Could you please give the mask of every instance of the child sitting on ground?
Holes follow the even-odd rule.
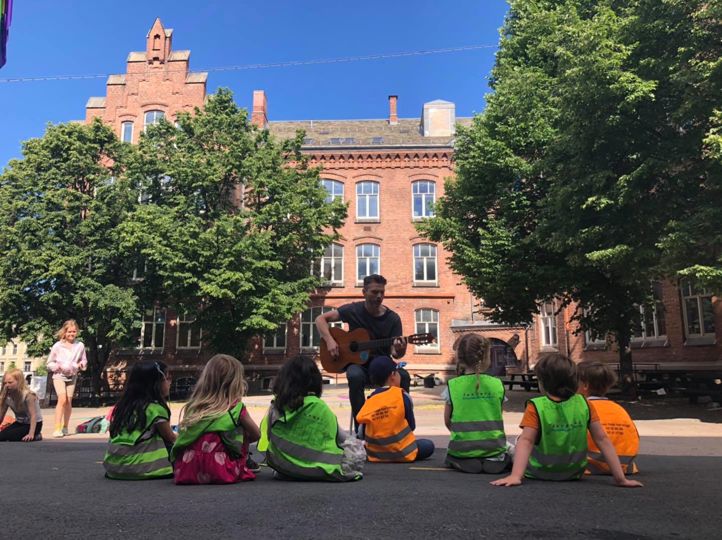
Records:
[[[41,434],[43,423],[42,413],[37,396],[27,385],[22,371],[18,369],[11,369],[4,374],[2,388],[0,392],[0,422],[4,420],[8,408],[12,410],[15,417],[14,422],[0,431],[0,441],[29,442],[42,440]]]
[[[170,389],[170,378],[167,374],[167,366],[161,362],[143,362],[133,365],[123,394],[113,411],[109,428],[111,438],[103,462],[107,478],[129,480],[167,478],[172,476],[172,468],[169,458],[169,449],[177,437],[170,427],[170,410],[167,403]]]
[[[458,377],[449,380],[447,388],[442,395],[445,400],[444,421],[451,434],[446,460],[447,466],[468,473],[484,473],[498,474],[504,471],[512,463],[508,453],[502,414],[502,404],[504,400],[504,386],[498,378],[483,374],[491,364],[490,353],[491,345],[488,339],[476,334],[465,334],[454,344]]]
[[[530,400],[521,421],[522,432],[517,440],[512,471],[509,476],[490,482],[494,485],[503,486],[521,485],[523,477],[558,481],[578,479],[583,475],[587,464],[587,429],[609,465],[616,485],[623,487],[642,487],[641,483],[626,478],[622,469],[614,447],[604,431],[598,417],[582,395],[577,394],[577,377],[575,363],[559,353],[550,353],[540,358],[535,370],[541,389],[546,395]]]
[[[343,481],[358,480],[363,477],[361,470],[365,457],[362,441],[349,438],[348,434],[339,429],[337,418],[325,402],[320,399],[322,391],[322,376],[316,364],[310,357],[298,356],[286,362],[279,372],[273,386],[274,400],[270,408],[266,426],[269,444],[266,456],[267,464],[277,472],[276,477],[303,480]],[[348,451],[344,453],[344,445]]]
[[[363,428],[369,462],[411,462],[428,458],[433,454],[434,448],[433,441],[426,439],[416,439],[414,435],[415,421],[412,402],[408,394],[400,388],[401,380],[397,363],[387,356],[380,356],[373,359],[369,368],[369,376],[371,381],[377,388],[369,397],[355,418]]]
[[[618,404],[604,396],[616,382],[616,375],[609,365],[598,362],[587,361],[580,363],[577,367],[579,383],[579,392],[586,397],[591,406],[595,410],[606,433],[615,448],[625,474],[638,474],[636,459],[639,449],[640,438],[634,422],[626,411]],[[590,434],[588,434],[588,459],[587,474],[610,474],[610,469]]]
[[[259,439],[260,431],[242,403],[246,388],[243,366],[235,357],[219,353],[210,359],[203,370],[188,402],[182,411],[178,437],[170,455],[174,465],[174,483],[179,484],[226,484],[255,479],[254,473],[247,468],[248,444]]]

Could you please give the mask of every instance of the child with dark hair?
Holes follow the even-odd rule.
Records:
[[[434,453],[434,442],[427,439],[416,439],[413,432],[415,428],[415,420],[411,398],[401,387],[401,377],[398,370],[400,366],[388,356],[380,356],[373,359],[369,368],[370,381],[377,387],[366,401],[356,417],[357,422],[363,425],[363,436],[366,442],[369,461],[379,462],[411,462],[428,458]]]
[[[266,427],[268,435],[267,464],[277,472],[276,477],[304,480],[339,481],[358,480],[362,478],[361,466],[364,460],[353,459],[345,449],[358,451],[363,449],[361,444],[352,445],[348,435],[339,428],[336,416],[321,398],[322,390],[322,376],[316,364],[310,357],[298,356],[286,362],[278,373],[273,386],[274,399],[269,411]]]
[[[616,382],[616,375],[609,365],[599,362],[585,361],[577,365],[579,384],[579,392],[586,397],[591,407],[596,412],[607,435],[610,439],[619,457],[623,469],[626,474],[634,474],[639,473],[636,462],[636,457],[639,450],[640,438],[635,424],[625,409],[621,406],[605,397],[607,393]],[[610,469],[590,434],[588,434],[588,474],[610,474]]]
[[[587,429],[609,465],[616,485],[622,487],[642,487],[641,483],[626,478],[614,448],[596,414],[583,396],[577,393],[577,374],[574,362],[559,353],[551,353],[541,357],[534,369],[544,395],[529,401],[521,422],[522,432],[517,441],[512,471],[509,476],[493,481],[492,485],[505,486],[521,485],[523,477],[558,481],[580,479],[587,465]]]
[[[109,429],[111,438],[103,462],[107,477],[113,479],[138,480],[146,479],[169,478],[174,474],[169,458],[169,449],[177,438],[170,425],[170,410],[167,403],[170,389],[170,378],[167,372],[167,366],[162,362],[140,362],[132,367],[123,395],[113,410]]]
[[[454,345],[457,367],[457,377],[449,380],[447,388],[442,396],[445,400],[444,421],[451,434],[446,460],[447,466],[463,472],[499,474],[510,466],[511,458],[508,452],[501,407],[505,397],[504,386],[498,378],[483,373],[489,369],[491,362],[491,343],[487,338],[471,332],[460,337]]]

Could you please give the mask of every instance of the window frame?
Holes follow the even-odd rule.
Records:
[[[439,274],[438,263],[438,249],[436,244],[425,242],[412,245],[412,260],[413,284],[417,286],[421,286],[438,285]],[[433,260],[434,275],[435,275],[434,279],[418,279],[416,269],[417,259],[420,259],[423,263],[423,273],[425,278],[427,278],[427,264],[429,260]],[[422,247],[433,248],[433,255],[426,256],[421,254],[417,255],[417,247],[420,253]]]
[[[551,350],[558,351],[559,339],[556,321],[556,301],[546,301],[539,304],[539,312],[540,338],[539,342],[542,350]],[[551,308],[551,314],[546,310],[549,305]],[[551,332],[547,335],[548,328]],[[553,340],[549,339],[553,336]]]
[[[335,310],[335,307],[327,306],[311,306],[299,314],[299,349],[302,351],[318,351],[320,344],[321,337],[315,325],[315,320],[320,314]],[[309,328],[310,329],[309,344],[304,346],[304,339]],[[340,321],[328,324],[331,327],[343,327],[343,323]],[[304,315],[310,312],[310,321],[304,321]],[[314,343],[317,336],[319,343]]]
[[[415,353],[441,353],[440,326],[440,310],[427,307],[423,308],[418,308],[414,310],[414,333],[430,333],[436,336],[436,341],[434,342],[422,345],[415,345]],[[424,315],[425,312],[432,314],[432,320],[428,321],[419,320],[419,317]],[[436,324],[436,330],[435,334],[428,329],[430,324]],[[425,325],[422,327],[419,325]]]
[[[321,178],[320,180],[322,187],[326,190],[327,196],[325,201],[328,205],[337,199],[339,199],[343,202],[345,199],[345,187],[344,183],[338,180],[327,178]],[[331,187],[334,188],[340,186],[340,193],[336,193],[334,189],[330,189],[326,184],[327,183],[331,184]]]
[[[326,249],[331,249],[330,256],[325,252],[316,262],[318,272],[317,274],[320,279],[324,280],[324,284],[334,286],[343,286],[344,280],[344,257],[345,253],[344,245],[333,241]],[[331,272],[330,279],[326,279],[324,272],[324,268],[327,261],[330,263],[330,268]],[[336,276],[335,267],[335,262],[340,262],[340,276]],[[340,254],[334,252],[339,250]]]
[[[162,119],[166,117],[165,111],[158,109],[154,109],[143,112],[143,131],[145,132],[150,125],[154,125],[158,123]],[[153,114],[153,118],[151,122],[148,122],[148,115]],[[158,117],[158,113],[160,113],[160,117]]]
[[[167,313],[165,308],[155,306],[151,309],[146,309],[141,320],[141,325],[139,335],[138,334],[139,340],[136,349],[143,351],[161,351],[164,349],[166,333],[165,331],[165,327],[167,323]],[[163,313],[162,332],[162,344],[159,348],[154,345],[147,347],[143,345],[145,340],[146,326],[148,324],[152,325],[151,336],[151,344],[156,342],[157,329],[160,325],[160,323],[156,321],[156,314],[161,312]],[[150,311],[151,317],[150,321],[145,320]]]
[[[436,182],[432,180],[416,180],[412,182],[411,199],[411,215],[413,221],[420,221],[435,217],[434,206],[436,202]],[[423,184],[432,186],[432,191],[429,193],[416,193],[417,186],[421,186]],[[421,199],[422,214],[418,216],[415,213],[415,202],[418,195]],[[431,207],[429,208],[428,194],[431,196]]]
[[[374,274],[381,274],[381,248],[380,244],[370,243],[363,243],[355,246],[355,253],[356,257],[355,262],[355,278],[357,284],[362,284],[365,277]],[[366,269],[369,272],[359,277],[359,262],[361,258],[359,255],[359,250],[367,246],[372,246],[378,254],[364,257],[363,258],[367,259]],[[371,271],[369,260],[370,261],[375,258],[377,261],[376,265],[377,267],[375,271]]]
[[[357,197],[355,201],[356,205],[355,213],[356,221],[361,222],[379,222],[381,210],[380,207],[380,184],[378,181],[370,180],[363,180],[356,183],[355,193]],[[376,203],[376,215],[369,215],[369,202],[373,196],[375,197]],[[375,189],[375,193],[358,193],[362,186],[371,186]],[[366,215],[360,215],[360,210],[361,206],[360,202],[362,197],[364,197],[366,210],[367,210]]]
[[[197,329],[198,333],[198,346],[191,345],[192,341],[193,326],[196,322],[195,318],[191,319],[187,319],[187,313],[179,313],[176,318],[176,348],[179,350],[200,350],[202,347],[203,330],[199,325]],[[181,345],[181,331],[182,325],[188,325],[188,330],[185,339],[186,345]]]
[[[264,353],[268,352],[274,354],[285,353],[288,346],[288,324],[283,324],[276,329],[271,337],[273,338],[273,345],[267,345],[267,341],[270,335],[262,335],[262,347]],[[282,333],[283,337],[283,346],[278,346],[278,336]]]
[[[716,341],[716,332],[714,306],[712,299],[714,295],[712,291],[703,287],[697,287],[689,278],[681,281],[679,286],[680,292],[684,326],[684,334],[687,341],[698,342],[701,344],[714,344]],[[688,303],[691,300],[695,301],[700,333],[694,333],[690,331]],[[703,305],[706,299],[712,313],[712,327],[710,331],[706,331],[704,315],[705,313]]]
[[[121,142],[129,143],[133,143],[134,129],[134,122],[129,120],[121,121]],[[126,134],[126,126],[130,126],[130,136],[128,141],[125,137]]]

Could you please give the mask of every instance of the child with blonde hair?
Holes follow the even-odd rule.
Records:
[[[449,380],[447,388],[442,395],[446,402],[444,413],[445,424],[451,433],[446,460],[447,466],[463,472],[499,474],[511,464],[502,417],[502,406],[505,394],[503,384],[498,378],[484,374],[490,367],[491,342],[486,338],[474,333],[462,335],[454,345],[457,367],[457,377]]]
[[[587,465],[587,431],[588,429],[609,466],[616,485],[620,487],[641,487],[642,483],[626,478],[614,448],[603,428],[596,413],[581,394],[577,393],[578,385],[576,367],[573,361],[557,352],[543,355],[536,365],[535,370],[541,389],[546,395],[529,400],[521,424],[522,432],[517,440],[512,471],[509,476],[490,482],[498,486],[521,485],[523,477],[555,481],[574,480],[582,477]]]
[[[618,455],[623,469],[626,474],[634,474],[639,473],[636,462],[636,458],[639,450],[640,438],[635,424],[625,409],[620,405],[605,397],[607,393],[616,382],[616,375],[609,365],[600,362],[586,361],[578,364],[579,392],[586,397],[591,407],[595,410],[606,433],[613,445]],[[588,474],[610,474],[610,469],[589,432],[588,435]]]
[[[52,347],[47,362],[47,369],[53,373],[52,379],[57,398],[55,417],[55,429],[52,436],[59,438],[68,435],[68,427],[72,409],[72,401],[77,382],[78,372],[86,370],[87,362],[84,344],[76,339],[79,333],[79,326],[75,320],[71,319],[65,321],[56,334],[58,340]]]
[[[178,437],[170,455],[174,465],[174,480],[176,484],[226,484],[255,479],[255,474],[247,468],[248,444],[259,439],[260,431],[242,403],[246,387],[243,365],[234,357],[219,353],[210,359],[204,368],[188,402],[182,410]]]
[[[28,388],[22,371],[18,369],[11,369],[4,374],[2,389],[0,393],[0,421],[4,418],[9,407],[15,415],[15,421],[0,432],[0,441],[28,442],[42,440],[42,414],[36,394]]]

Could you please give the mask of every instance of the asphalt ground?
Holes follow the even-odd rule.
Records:
[[[448,435],[443,427],[440,389],[413,389],[419,435],[435,439],[437,450],[430,460],[412,464],[367,464],[363,481],[346,484],[288,482],[275,480],[265,467],[255,481],[227,486],[174,486],[171,480],[126,482],[105,480],[101,462],[105,446],[105,435],[79,435],[33,443],[8,443],[0,445],[0,487],[2,494],[0,538],[407,538],[457,537],[462,538],[587,538],[594,539],[721,538],[722,522],[719,509],[722,480],[722,412],[670,398],[624,403],[636,421],[643,439],[638,479],[646,485],[641,489],[614,488],[609,477],[594,477],[567,483],[528,481],[515,488],[498,488],[488,483],[497,476],[461,474],[442,467]],[[525,401],[534,394],[513,390],[505,407],[505,422],[510,438],[516,433]],[[324,397],[345,425],[350,417],[346,387],[327,388]],[[270,396],[248,396],[245,401],[255,419],[260,420]],[[106,410],[75,409],[71,425]],[[52,410],[46,410],[43,415],[51,425]],[[171,404],[175,418],[181,404]]]

